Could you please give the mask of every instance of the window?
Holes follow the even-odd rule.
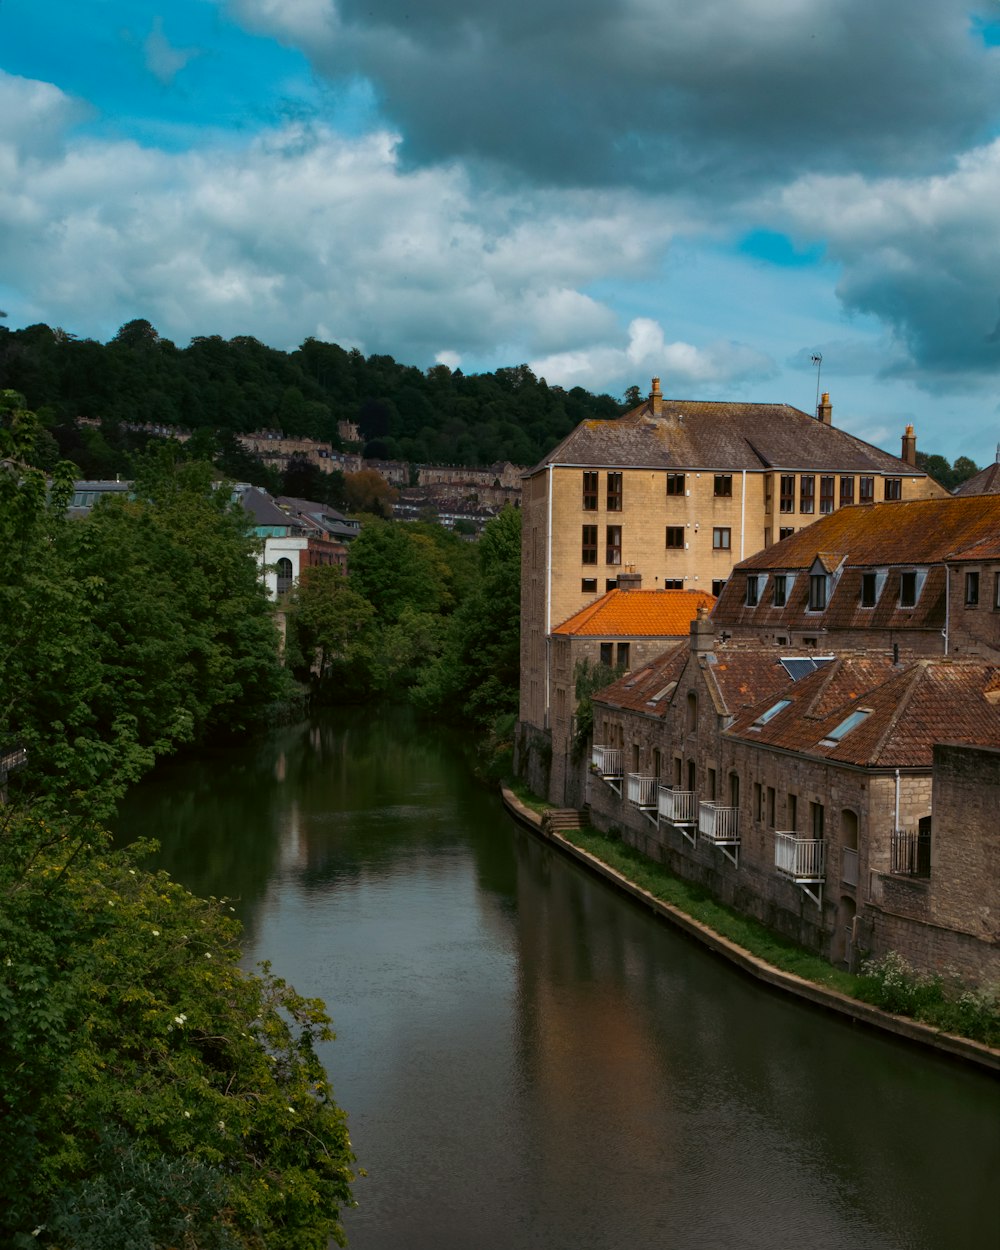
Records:
[[[783,710],[790,706],[791,700],[787,699],[780,699],[763,713],[753,722],[752,727],[758,728],[765,725]]]
[[[286,592],[291,589],[293,578],[293,568],[291,560],[286,557],[282,557],[277,562],[276,568],[277,580],[277,593],[281,594]]]
[[[831,476],[821,476],[820,481],[820,513],[825,514],[832,513],[834,509],[835,478]]]
[[[759,580],[757,575],[747,575],[745,595],[745,605],[752,607],[757,606],[759,595]]]
[[[669,590],[683,590],[684,586],[683,579],[664,579],[664,589]]]
[[[994,590],[993,603],[994,609],[1000,609],[1000,571],[994,575]]]
[[[823,804],[815,802],[810,802],[810,820],[812,832],[812,837],[816,840],[822,840],[824,836],[824,820],[825,814]]]
[[[968,607],[977,606],[979,602],[979,595],[980,575],[978,571],[965,573],[965,605]]]
[[[815,505],[815,476],[803,474],[800,479],[800,512],[804,514],[813,514]]]
[[[731,529],[727,527],[715,527],[713,530],[713,549],[718,550],[729,550],[731,546]]]
[[[712,582],[712,590],[711,592],[713,596],[718,597],[721,593],[726,583],[726,579],[714,579]]]
[[[781,527],[779,530],[779,541],[781,541],[792,536],[795,532],[794,527]]]
[[[842,476],[840,479],[840,507],[854,504],[855,484],[854,476]]]
[[[581,593],[588,594],[597,594],[597,578],[583,578],[581,581]]]
[[[626,642],[621,642],[617,644],[617,668],[626,669],[629,667],[630,659],[630,643]]]
[[[776,810],[776,790],[772,787],[768,786],[766,789],[766,816],[767,824],[772,830],[775,826]]]
[[[715,802],[717,795],[717,773],[714,767],[707,768],[707,777],[708,799],[711,802]]]
[[[684,549],[684,526],[668,526],[666,529],[666,549]]]
[[[682,758],[676,755],[673,760],[673,787],[679,790],[682,785]]]
[[[613,666],[613,644],[609,642],[602,642],[600,645],[600,663],[609,668]]]
[[[615,565],[621,565],[622,526],[606,526],[606,564]]]
[[[795,832],[797,828],[797,796],[792,793],[788,793],[786,803],[786,809],[788,828],[788,832]]]
[[[666,492],[667,496],[683,496],[685,493],[685,475],[682,473],[668,473],[666,476]]]
[[[606,578],[606,592],[613,590],[617,588],[617,578]]]
[[[734,772],[729,775],[729,806],[737,809],[740,805],[740,782],[739,775]]]
[[[877,599],[877,578],[875,572],[863,572],[861,580],[861,593],[860,606],[864,608],[872,608],[876,605]]]
[[[590,511],[598,510],[599,473],[595,472],[583,472],[583,509]]]
[[[620,512],[622,508],[622,472],[607,472],[607,511],[612,512]]]
[[[597,564],[597,525],[583,525],[582,530],[582,552],[581,561],[585,564]]]
[[[824,611],[827,604],[827,583],[828,579],[826,574],[810,574],[808,611]]]
[[[779,608],[784,607],[787,602],[787,575],[783,574],[776,574],[774,577],[772,599],[772,606]]]
[[[714,477],[714,496],[718,498],[732,497],[732,474],[716,474]]]
[[[887,477],[884,481],[884,498],[886,501],[901,500],[901,490],[902,478],[891,478]]]
[[[780,481],[779,511],[783,513],[792,513],[795,509],[795,475],[782,475]]]
[[[862,476],[859,480],[859,501],[861,504],[874,502],[874,477]]]
[[[696,733],[697,723],[697,694],[693,691],[688,691],[686,699],[686,730],[689,735]]]
[[[764,813],[763,802],[763,788],[760,782],[753,782],[753,811],[754,819],[760,824],[763,820]]]
[[[820,745],[825,746],[835,745],[845,736],[860,725],[871,713],[871,709],[857,709],[844,718],[825,738],[821,740]]]
[[[916,571],[901,571],[900,576],[900,584],[899,607],[912,608],[916,601]]]

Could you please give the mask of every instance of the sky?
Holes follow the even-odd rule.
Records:
[[[659,375],[667,398],[783,402],[812,412],[819,389],[831,392],[834,423],[897,454],[905,424],[914,423],[919,450],[991,463],[1000,439],[1000,0],[492,0],[178,0],[0,0],[0,306],[11,329],[41,322],[106,342],[124,322],[143,317],[181,347],[196,335],[250,336],[287,351],[311,336],[425,368],[439,362],[471,372],[525,363],[550,383],[621,395]]]

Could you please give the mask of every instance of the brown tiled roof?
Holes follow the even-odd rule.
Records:
[[[529,477],[548,465],[646,467],[683,470],[764,471],[773,469],[884,473],[925,478],[924,472],[836,427],[828,425],[787,404],[717,402],[663,399],[660,414],[655,416],[649,400],[615,420],[584,420],[529,473]]]
[[[614,707],[643,712],[648,715],[663,717],[671,703],[672,687],[679,679],[691,654],[688,642],[681,642],[636,672],[627,674],[595,694],[594,701]]]
[[[986,690],[997,680],[998,666],[981,661],[919,660],[901,670],[893,668],[887,657],[850,656],[840,657],[782,693],[791,703],[764,725],[752,729],[753,723],[772,703],[765,701],[737,718],[728,733],[748,741],[858,766],[931,768],[934,743],[946,740],[989,746],[1000,744],[1000,709],[986,699]],[[829,744],[829,736],[851,712],[866,709],[868,716],[838,741]]]
[[[958,486],[953,493],[957,497],[963,497],[980,494],[1000,494],[1000,453],[998,453],[998,460],[987,466]]]
[[[713,608],[715,598],[702,590],[633,590],[613,589],[575,614],[552,631],[557,635],[616,637],[688,637],[691,620],[695,619],[699,607]]]
[[[952,553],[1000,533],[1000,495],[983,495],[959,498],[953,497],[843,507],[736,566],[748,570],[781,570],[808,569],[819,552],[845,554],[851,566],[926,565],[941,562]]]

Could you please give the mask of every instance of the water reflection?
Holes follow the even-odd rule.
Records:
[[[455,741],[397,718],[352,715],[291,728],[250,749],[172,769],[132,796],[122,827],[162,838],[162,862],[194,890],[240,896],[250,959],[268,957],[299,989],[326,998],[340,1037],[324,1054],[369,1178],[358,1183],[359,1210],[347,1220],[354,1249],[636,1247],[918,1250],[999,1244],[1000,1224],[990,1187],[1000,1165],[1000,1092],[991,1080],[869,1035],[759,989],[511,824],[494,797],[472,784]]]

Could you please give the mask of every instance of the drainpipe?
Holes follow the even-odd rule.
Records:
[[[546,562],[546,596],[544,644],[545,652],[544,707],[544,728],[549,727],[550,690],[550,649],[552,578],[552,526],[553,504],[553,465],[550,461],[548,468],[548,490],[545,558]]]
[[[894,815],[894,831],[898,831],[900,826],[899,821],[900,792],[900,772],[898,768],[895,771],[895,792]]]
[[[742,473],[741,512],[740,543],[740,562],[744,559],[745,510],[746,496],[746,470],[744,469]]]
[[[945,626],[942,633],[944,641],[944,656],[948,657],[949,651],[950,604],[950,567],[945,563],[946,583],[946,607]]]

